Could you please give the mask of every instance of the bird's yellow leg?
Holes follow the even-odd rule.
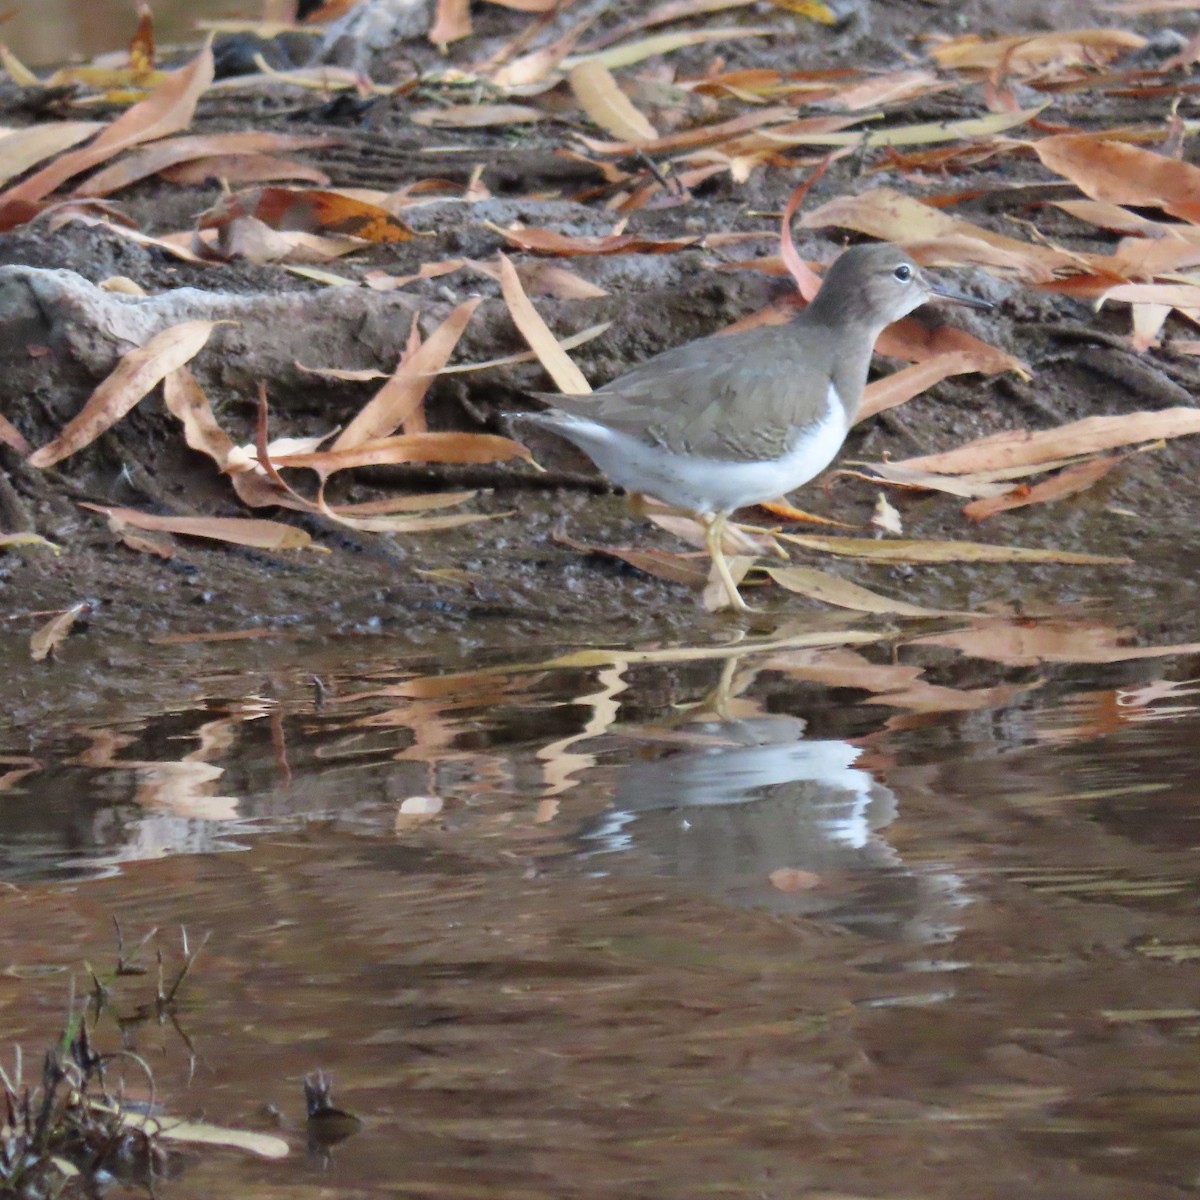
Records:
[[[734,581],[724,554],[722,542],[728,514],[718,513],[699,517],[705,528],[706,547],[725,589],[732,607],[739,611],[749,611],[749,607],[742,598]]]

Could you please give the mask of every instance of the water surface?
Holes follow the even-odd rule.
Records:
[[[779,630],[755,647],[428,651],[390,641],[148,649],[147,671],[178,679],[169,699],[65,698],[56,713],[25,711],[0,741],[0,935],[3,1041],[35,1055],[55,1034],[71,991],[114,960],[114,916],[129,947],[156,926],[170,969],[180,925],[210,939],[185,986],[177,1023],[101,1024],[100,1040],[133,1048],[150,1063],[167,1111],[284,1136],[292,1153],[275,1163],[221,1150],[189,1151],[162,1192],[169,1196],[346,1194],[427,1197],[1181,1196],[1195,1193],[1200,1135],[1198,886],[1194,656],[1079,666],[980,661],[898,644],[810,647],[811,633]],[[308,1145],[300,1078],[318,1067],[334,1074],[336,1103],[363,1119],[362,1132],[336,1147]],[[150,982],[118,980],[117,1008],[133,1009]]]

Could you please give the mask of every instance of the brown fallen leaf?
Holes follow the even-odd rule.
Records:
[[[191,449],[208,455],[223,472],[235,447],[235,442],[220,428],[206,396],[192,372],[185,365],[167,373],[163,381],[164,402],[169,412],[182,423],[186,443]]]
[[[701,605],[707,612],[716,612],[731,609],[733,605],[726,585],[714,564],[710,564],[709,572],[701,596]],[[736,587],[740,588],[744,585],[747,575],[756,562],[756,557],[740,555],[727,558],[726,563],[729,573]]]
[[[744,114],[732,119],[669,134],[639,145],[629,141],[613,142],[604,141],[580,135],[578,141],[593,153],[605,155],[621,155],[639,152],[655,153],[708,146],[751,132],[765,125],[789,120],[794,117],[794,109],[776,106]],[[842,128],[851,119],[843,118],[811,118],[822,128]]]
[[[177,553],[177,548],[172,538],[165,534],[157,535],[133,530],[118,524],[114,530],[126,546],[136,552],[150,554],[168,561],[173,560]]]
[[[607,289],[584,279],[568,268],[551,262],[541,261],[531,261],[514,265],[526,294],[532,296],[544,296],[565,300],[601,298],[610,294]],[[473,262],[471,265],[499,282],[501,278],[499,264]]]
[[[816,515],[796,508],[783,498],[778,500],[759,503],[756,507],[784,520],[815,525],[847,529],[855,529],[859,526]]]
[[[280,231],[254,217],[238,216],[219,226],[214,244],[208,242],[204,234],[198,235],[214,257],[260,263],[325,264],[366,247],[368,243],[358,237],[344,236],[335,237],[301,231]],[[204,231],[210,238],[212,231]]]
[[[780,539],[805,548],[836,555],[890,563],[1009,562],[1038,562],[1083,565],[1127,565],[1132,561],[1128,558],[1086,553],[970,542],[899,539],[878,540],[863,538],[829,537],[781,533],[775,535]]]
[[[918,98],[954,88],[955,84],[947,82],[929,70],[914,69],[892,71],[869,77],[847,86],[837,88],[830,97],[822,101],[822,105],[853,110],[866,109]]]
[[[77,619],[91,608],[90,602],[84,601],[76,604],[59,614],[35,631],[30,640],[30,651],[32,660],[38,662],[47,660],[70,632]]]
[[[1189,163],[1098,134],[1064,134],[1041,139],[1032,144],[1034,151],[1047,167],[1073,182],[1091,199],[1119,205],[1158,208],[1195,223],[1200,222],[1200,168]]]
[[[856,424],[881,412],[907,402],[948,377],[975,372],[991,374],[990,368],[994,354],[976,355],[966,351],[952,351],[911,365],[869,384],[864,391],[855,419]]]
[[[363,277],[363,283],[372,290],[385,292],[399,289],[417,281],[441,277],[475,264],[465,259],[451,259],[439,262],[430,262],[422,264],[415,273],[401,276],[394,276],[378,270],[367,271]]]
[[[166,375],[184,365],[203,348],[216,325],[229,322],[191,321],[167,328],[154,336],[144,345],[126,353],[111,374],[98,386],[84,406],[55,439],[35,451],[27,460],[33,467],[44,468],[51,466],[86,446],[130,411]]]
[[[89,146],[61,155],[32,176],[0,193],[0,228],[12,228],[10,213],[19,214],[24,204],[41,200],[71,178],[104,162],[125,149],[179,132],[191,124],[198,99],[213,81],[213,62],[210,44],[206,46],[193,62],[170,74],[150,95],[130,108],[99,133]]]
[[[1058,271],[1081,272],[1081,256],[1047,246],[1028,244],[955,217],[894,189],[879,188],[853,196],[840,196],[805,215],[800,222],[803,228],[844,227],[884,240],[906,245],[919,244],[959,247],[958,258],[945,254],[941,260],[948,262],[968,262],[961,249],[981,242],[991,250],[990,265],[1005,268],[1030,282],[1052,283]]]
[[[802,298],[807,302],[812,301],[820,287],[821,279],[802,259],[795,244],[792,232],[792,222],[809,190],[826,172],[833,159],[827,154],[818,166],[794,189],[785,206],[781,220],[780,235],[780,262],[793,279]]]
[[[1031,433],[1024,430],[1009,431],[976,440],[950,451],[902,460],[894,465],[901,468],[948,474],[965,474],[1047,462],[1064,458],[1107,451],[1126,446],[1200,433],[1200,408],[1176,407],[1168,409],[1086,418],[1055,429]]]
[[[470,9],[470,0],[437,0],[434,21],[427,35],[429,42],[444,52],[449,43],[470,37],[473,31]]]
[[[502,293],[514,323],[560,391],[565,394],[586,394],[592,391],[589,383],[554,336],[525,294],[516,270],[504,254],[499,254],[499,265]]]
[[[519,249],[540,253],[564,256],[585,255],[609,255],[629,253],[665,253],[688,248],[697,245],[701,239],[697,237],[673,239],[649,239],[630,234],[614,234],[603,236],[568,236],[549,229],[535,228],[503,229],[485,220],[483,225],[504,238]]]
[[[537,122],[546,118],[547,114],[541,110],[527,105],[509,104],[461,104],[419,109],[411,113],[410,119],[418,126],[433,128],[475,128],[504,127]]]
[[[708,578],[708,563],[701,555],[685,555],[658,550],[595,544],[578,541],[561,532],[555,532],[553,536],[555,540],[581,553],[615,558],[651,576],[698,590],[705,586]]]
[[[1122,302],[1137,306],[1150,306],[1191,310],[1200,309],[1200,284],[1185,282],[1158,283],[1126,283],[1108,288],[1098,297],[1097,308],[1110,301]]]
[[[252,131],[175,138],[158,141],[127,156],[120,161],[94,175],[74,190],[76,196],[101,197],[167,169],[192,160],[233,155],[247,155],[260,152],[320,148],[338,144],[339,139],[324,135],[299,135]]]
[[[39,124],[9,132],[0,139],[0,184],[6,183],[40,163],[63,153],[103,128],[103,123],[86,121],[65,121]]]
[[[872,129],[828,132],[812,128],[813,117],[779,127],[767,128],[723,147],[728,154],[747,154],[765,150],[782,149],[798,146],[824,146],[863,150],[879,148],[931,144],[970,138],[990,137],[1036,119],[1041,108],[994,113],[984,117],[947,121],[937,121]],[[883,115],[876,112],[858,112],[840,118],[844,124],[856,124]]]
[[[331,180],[327,173],[311,164],[260,153],[249,153],[200,157],[160,171],[161,177],[169,182],[183,186],[198,186],[216,181],[230,185],[244,185],[281,182],[308,183],[318,187],[329,187]]]
[[[585,114],[597,125],[613,136],[637,145],[651,143],[659,137],[658,132],[647,118],[620,88],[610,70],[601,62],[595,59],[586,59],[573,67],[568,76],[569,85]]]
[[[847,469],[831,472],[830,478],[845,476],[863,479],[872,484],[883,482],[905,489],[936,491],[969,499],[1005,495],[1011,488],[1007,482],[982,481],[978,476],[972,475],[962,477],[912,469],[890,462],[874,462],[866,464],[870,469],[871,474]],[[1039,471],[1047,468],[1038,467]]]
[[[7,418],[0,414],[0,442],[7,445],[23,457],[27,456],[32,452],[32,448],[24,436]]]
[[[336,190],[272,187],[247,190],[225,198],[201,215],[198,220],[199,229],[216,229],[240,217],[252,217],[278,231],[350,236],[372,243],[387,244],[411,240],[416,234],[405,222],[385,208]]]
[[[908,617],[920,619],[970,616],[964,612],[933,609],[884,596],[845,579],[812,568],[802,567],[766,567],[767,576],[787,590],[827,604],[860,612]]]
[[[351,449],[366,442],[391,435],[418,408],[437,373],[447,362],[482,298],[474,298],[457,306],[423,344],[403,356],[393,375],[351,421],[334,442],[332,449],[336,451]]]
[[[81,507],[104,514],[110,519],[140,529],[164,532],[220,541],[265,550],[284,550],[306,548],[328,553],[323,547],[316,546],[306,531],[279,522],[254,518],[232,518],[149,514],[126,508],[105,506],[81,502]]]
[[[963,514],[972,520],[980,522],[1001,512],[1069,497],[1089,488],[1109,474],[1122,459],[1118,456],[1091,459],[1092,460],[1067,468],[1050,478],[1032,486],[1020,487],[997,497],[975,499],[963,508]]]
[[[928,54],[942,67],[954,70],[993,72],[1000,67],[1012,74],[1031,75],[1066,66],[1094,67],[1125,53],[1142,48],[1146,43],[1145,38],[1131,32],[1110,28],[1092,28],[1029,35],[1025,34],[989,39],[972,34],[942,41],[931,48]]]
[[[633,65],[648,58],[672,53],[677,50],[713,42],[726,42],[746,38],[778,36],[779,29],[769,26],[736,26],[732,27],[717,27],[659,34],[632,41],[626,41],[591,54],[578,56],[574,61],[568,59],[564,65],[569,68],[582,58],[595,58],[611,70]],[[546,0],[531,0],[531,2],[546,3]]]
[[[368,440],[347,448],[271,456],[276,468],[308,468],[325,478],[339,471],[355,467],[415,463],[481,464],[508,461],[515,458],[530,459],[529,450],[519,443],[499,435],[465,432],[427,432]]]

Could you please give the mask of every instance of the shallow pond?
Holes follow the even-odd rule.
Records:
[[[183,987],[175,1021],[100,1022],[97,1041],[134,1050],[152,1067],[157,1098],[170,1113],[283,1136],[292,1150],[282,1161],[193,1146],[181,1155],[163,1195],[399,1195],[417,1197],[1114,1197],[1191,1195],[1200,1181],[1200,929],[1195,753],[1200,723],[1185,656],[1053,667],[1020,660],[1030,647],[1111,645],[1093,626],[1064,624],[989,634],[991,678],[970,680],[958,647],[897,645],[868,631],[785,629],[693,647],[421,651],[392,640],[142,647],[146,674],[170,681],[166,701],[115,697],[81,676],[54,716],[23,711],[0,739],[2,1036],[34,1057],[55,1037],[70,999],[116,959],[115,917],[128,950],[155,927],[168,971],[178,959],[178,927],[209,939]],[[309,1143],[300,1081],[317,1068],[334,1076],[334,1102],[364,1123],[339,1146]],[[136,976],[115,981],[115,1011],[129,1014],[154,986]],[[940,669],[911,665],[937,651]]]

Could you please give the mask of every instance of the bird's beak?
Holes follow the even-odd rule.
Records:
[[[989,311],[995,306],[991,302],[946,289],[941,286],[926,282],[928,289],[931,294],[931,301],[956,304],[984,311]]]

